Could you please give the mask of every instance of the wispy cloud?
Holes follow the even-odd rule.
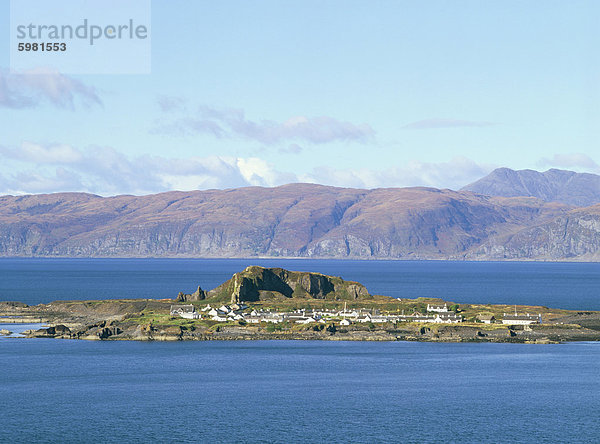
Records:
[[[431,118],[410,123],[402,127],[405,129],[425,130],[428,129],[452,128],[461,127],[486,127],[496,125],[492,122],[482,121],[475,121],[454,119],[436,118]]]
[[[20,147],[10,147],[0,146],[0,156],[7,158],[29,162],[34,162],[37,164],[74,164],[82,161],[83,157],[82,152],[68,145],[60,144],[45,146],[28,142],[24,142]]]
[[[583,169],[594,172],[600,172],[600,165],[589,156],[582,153],[568,153],[564,154],[554,154],[552,158],[543,158],[538,161],[538,166],[542,167],[572,168]]]
[[[0,146],[0,163],[16,162],[13,172],[5,176],[1,184],[3,188],[0,193],[29,193],[71,191],[83,191],[106,195],[127,193],[136,194],[144,194],[177,189],[181,190],[237,187],[253,185],[264,186],[272,186],[297,181],[296,175],[278,172],[265,160],[258,158],[246,158],[213,156],[205,157],[171,158],[159,156],[128,157],[110,147],[91,147],[84,150],[65,145],[43,145],[25,142],[20,148]]]
[[[5,180],[5,185],[11,192],[24,193],[44,193],[68,190],[78,191],[84,188],[80,175],[70,170],[58,166],[53,172],[47,173],[43,173],[37,170],[31,170],[17,171],[10,180]]]
[[[165,112],[180,111],[184,111],[186,108],[186,99],[179,97],[160,95],[157,99],[157,103],[161,111]]]
[[[338,186],[365,188],[422,186],[457,189],[486,175],[494,169],[495,165],[479,164],[465,157],[456,157],[447,162],[434,163],[411,161],[404,165],[394,166],[383,170],[365,169],[349,169],[341,170],[328,167],[315,168],[312,173],[300,177],[300,181],[323,183]]]
[[[270,120],[254,121],[246,118],[244,110],[229,108],[218,108],[202,106],[192,113],[187,113],[185,102],[177,98],[161,97],[158,102],[160,109],[167,113],[175,114],[166,123],[163,118],[151,131],[155,133],[180,134],[208,134],[218,138],[225,138],[238,137],[256,141],[267,145],[298,141],[320,144],[338,141],[350,141],[365,142],[373,138],[375,132],[368,124],[357,124],[340,120],[327,116],[308,117],[304,116],[295,116],[281,122]]]
[[[66,145],[45,145],[26,143],[18,148],[0,146],[0,165],[10,165],[10,172],[5,168],[0,176],[0,194],[13,194],[70,191],[84,191],[102,195],[123,194],[145,194],[173,190],[183,190],[253,186],[274,186],[296,182],[306,182],[345,187],[368,188],[418,186],[426,186],[457,189],[488,174],[496,166],[479,164],[467,158],[457,157],[447,162],[435,163],[412,162],[383,169],[336,169],[329,166],[318,167],[306,174],[278,170],[267,160],[257,157],[229,157],[219,156],[178,158],[158,156],[128,157],[110,147],[92,147],[80,149]]]
[[[43,103],[47,103],[60,108],[74,109],[77,101],[86,106],[103,104],[95,89],[71,77],[62,74],[54,70],[40,68],[19,73],[9,72],[4,69],[0,69],[0,106],[14,109],[34,107]]]

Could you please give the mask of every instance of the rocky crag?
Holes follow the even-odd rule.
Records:
[[[267,268],[256,266],[250,266],[243,271],[235,274],[227,281],[209,292],[205,292],[199,287],[197,291],[190,295],[180,293],[177,300],[181,302],[197,301],[206,299],[210,301],[235,303],[274,300],[283,300],[291,298],[307,298],[327,300],[354,300],[371,298],[368,292],[363,285],[356,282],[348,282],[338,277],[328,276],[319,273],[290,271],[280,268]]]

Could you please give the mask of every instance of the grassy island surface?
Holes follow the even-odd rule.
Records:
[[[543,343],[584,340],[589,341],[600,340],[600,312],[554,309],[540,306],[477,304],[463,304],[438,298],[398,299],[380,295],[371,295],[362,284],[323,274],[253,266],[233,275],[230,280],[207,292],[200,287],[192,294],[181,293],[174,299],[118,299],[91,301],[60,301],[32,306],[17,302],[0,302],[0,315],[8,322],[45,322],[46,328],[26,332],[26,336],[74,339],[114,340],[242,340],[265,339],[342,340],[393,340],[468,342],[514,342]]]

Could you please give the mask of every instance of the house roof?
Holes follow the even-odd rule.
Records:
[[[526,314],[528,315],[504,315],[503,318],[505,320],[538,320],[540,316],[536,315],[532,315]]]
[[[171,305],[170,312],[176,311],[180,311],[184,313],[194,313],[196,308],[192,305]]]

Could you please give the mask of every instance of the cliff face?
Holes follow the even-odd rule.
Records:
[[[339,300],[353,300],[369,298],[368,290],[360,283],[345,281],[338,277],[328,276],[318,273],[289,271],[279,268],[266,268],[255,266],[249,266],[244,271],[234,274],[231,279],[206,294],[207,300],[228,301],[232,303],[251,302],[262,300],[290,298],[305,298]]]
[[[106,198],[85,194],[69,193],[45,195],[0,197],[0,256],[70,256],[74,257],[151,256],[239,257],[263,256],[428,259],[464,259],[491,240],[504,239],[525,229],[549,222],[567,213],[571,207],[527,197],[506,198],[481,196],[472,193],[428,188],[411,188],[366,190],[338,188],[307,184],[294,184],[273,188],[252,187],[239,189],[165,193],[146,196],[119,196]]]
[[[501,239],[490,239],[467,256],[473,259],[481,258],[490,259],[531,259],[552,260],[575,259],[585,261],[600,261],[600,204],[592,207],[573,210],[548,222],[522,230],[515,234]]]

